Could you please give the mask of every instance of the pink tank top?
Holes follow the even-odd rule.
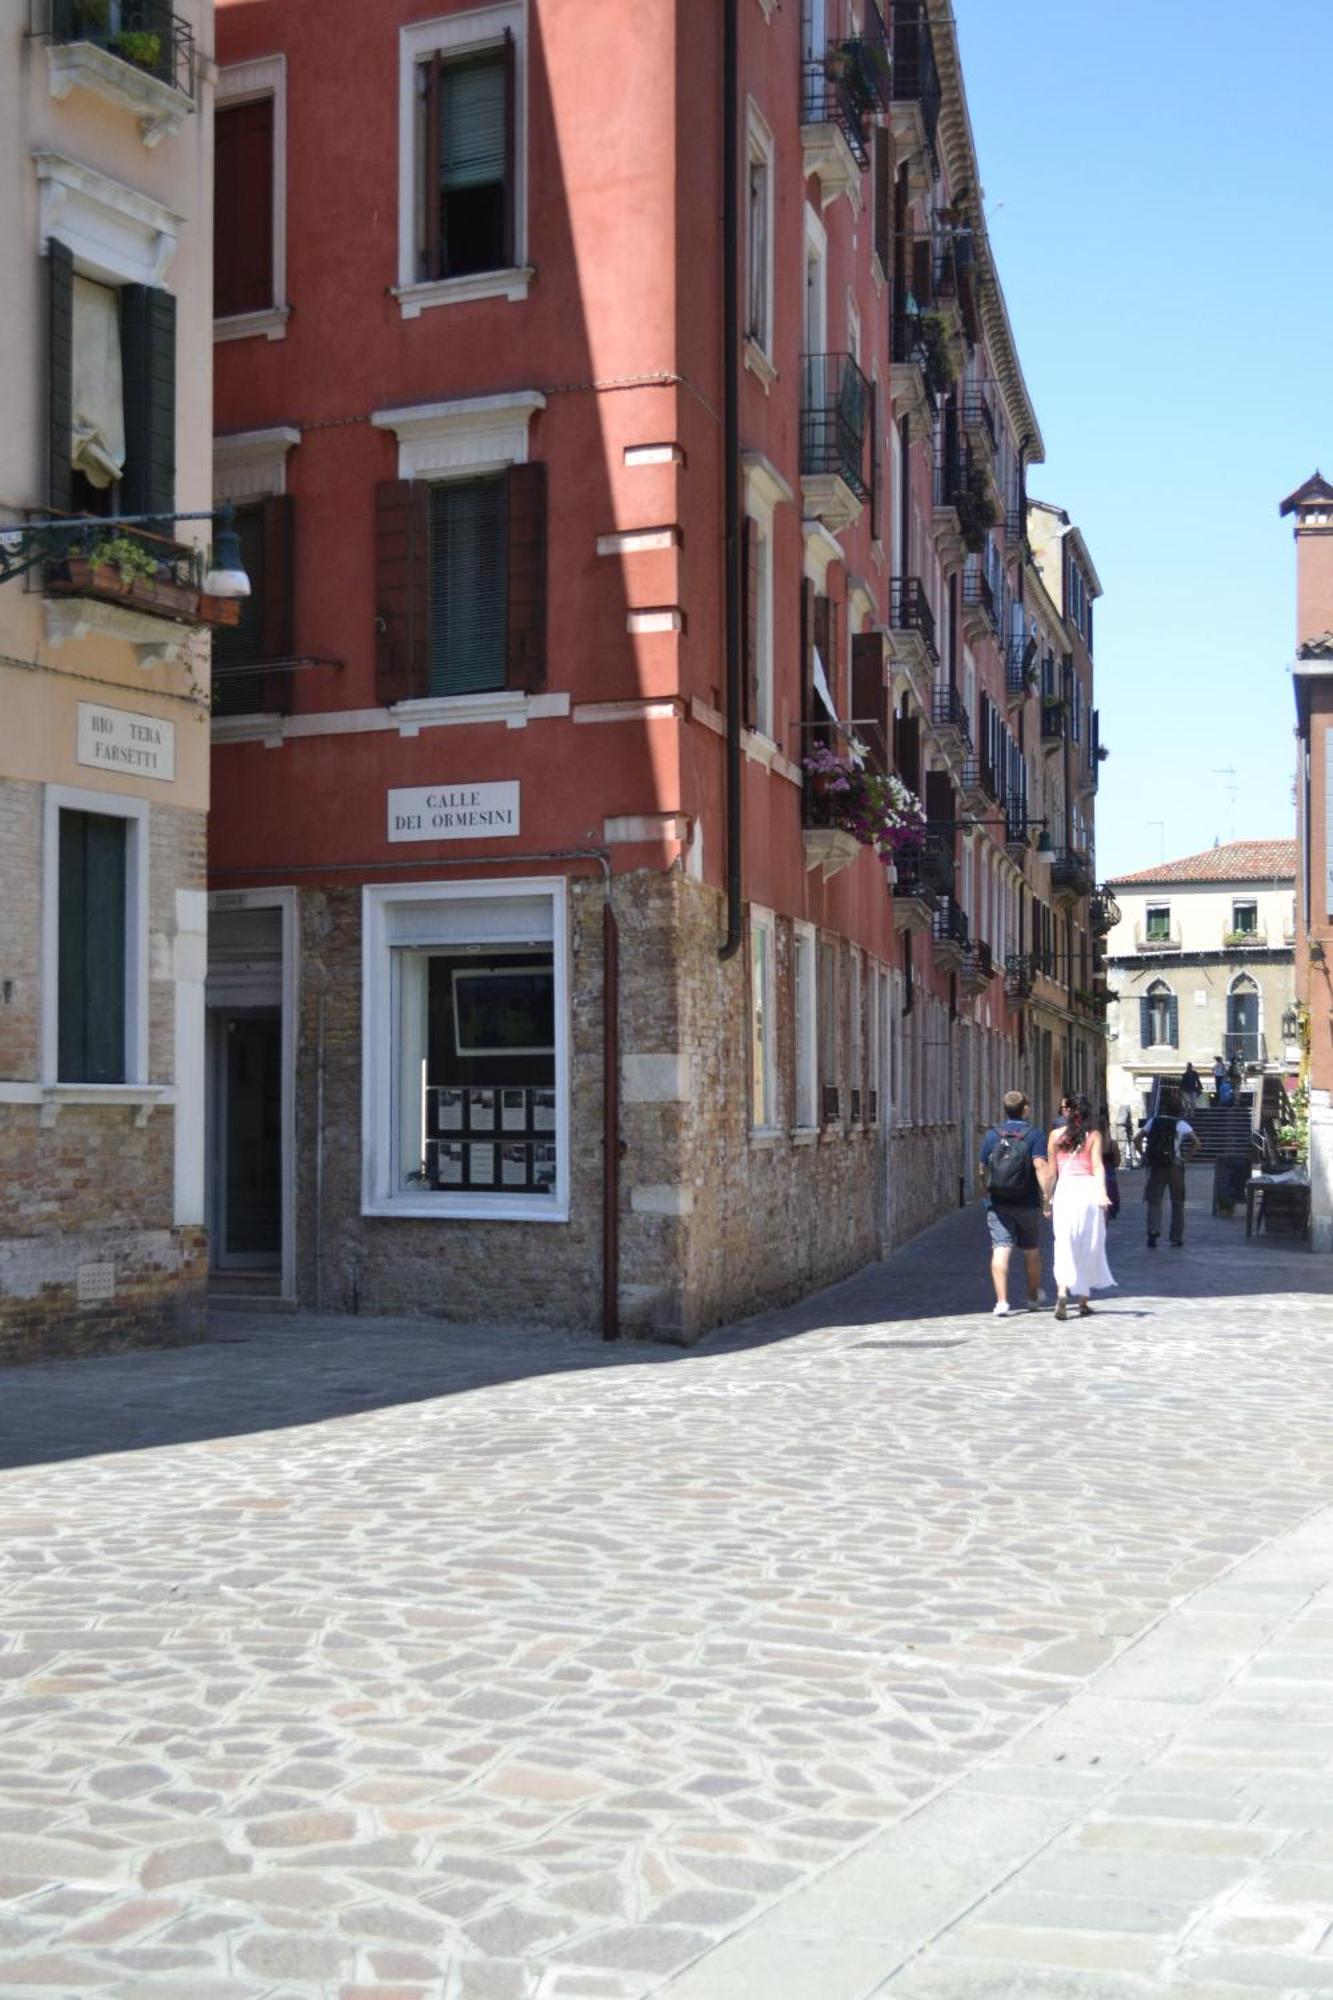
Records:
[[[1056,1148],[1057,1175],[1067,1174],[1073,1177],[1092,1177],[1094,1172],[1090,1155],[1090,1143],[1086,1138],[1078,1149],[1071,1151]]]

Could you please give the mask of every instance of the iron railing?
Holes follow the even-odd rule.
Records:
[[[857,164],[863,169],[869,164],[869,135],[877,115],[891,107],[891,60],[886,26],[875,0],[863,0],[864,21],[859,36],[831,43],[824,53],[802,65],[802,122],[806,124],[832,123],[841,132]]]
[[[1008,954],[1005,960],[1004,975],[1006,996],[1011,999],[1020,1000],[1030,997],[1033,990],[1035,974],[1033,960],[1028,954]]]
[[[1024,695],[1032,691],[1034,684],[1035,641],[1019,633],[1011,633],[1006,648],[1006,692],[1012,695]]]
[[[1095,937],[1106,937],[1121,920],[1121,909],[1111,891],[1103,888],[1093,893],[1089,908],[1089,927]]]
[[[969,758],[963,765],[961,777],[961,788],[965,794],[983,793],[998,804],[1000,797],[999,783],[989,759],[983,756]]]
[[[1076,849],[1057,850],[1051,861],[1051,885],[1054,890],[1082,897],[1091,893],[1094,885],[1094,879],[1086,857]]]
[[[1067,719],[1064,701],[1058,700],[1043,700],[1041,719],[1041,735],[1043,741],[1063,741],[1067,731]]]
[[[964,948],[968,942],[968,920],[962,908],[952,895],[946,894],[938,898],[932,922],[932,938],[938,944],[950,944]]]
[[[956,731],[965,743],[971,744],[970,723],[967,710],[958,689],[950,683],[936,686],[932,691],[931,719],[935,727]]]
[[[890,630],[897,632],[915,632],[920,636],[932,660],[938,663],[938,656],[935,619],[923,580],[910,577],[893,577],[890,583],[889,616]]]
[[[927,885],[926,876],[927,865],[924,846],[898,849],[894,857],[894,875],[893,893],[896,898],[912,900],[926,900],[934,893]]]
[[[195,36],[189,23],[173,12],[166,0],[29,0],[29,34],[59,44],[89,43],[172,88],[193,102],[196,85]]]
[[[931,832],[928,824],[925,838],[920,848],[911,851],[920,856],[920,873],[925,892],[930,895],[952,895],[956,877],[953,837]]]
[[[959,969],[960,978],[966,983],[984,986],[993,975],[995,968],[990,946],[982,940],[974,940],[966,945]]]
[[[965,608],[974,608],[982,611],[993,632],[997,625],[995,595],[990,581],[977,558],[970,556],[965,562],[962,583],[962,602]]]
[[[960,439],[941,430],[937,433],[934,460],[934,505],[939,506],[954,506],[966,491],[966,462]]]
[[[980,439],[994,452],[998,447],[998,432],[996,416],[987,390],[981,384],[964,388],[962,399],[962,420],[965,430],[974,438]]]
[[[866,465],[871,387],[856,361],[848,354],[805,355],[802,362],[803,388],[801,427],[801,474],[839,476],[861,502],[870,500],[871,488]]]
[[[941,104],[941,90],[925,0],[892,0],[892,100],[898,102],[915,103],[919,106],[935,173],[939,171],[937,133]]]

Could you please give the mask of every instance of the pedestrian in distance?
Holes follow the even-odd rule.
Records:
[[[1071,1100],[1068,1120],[1062,1128],[1052,1130],[1041,1175],[1043,1191],[1054,1228],[1054,1272],[1057,1289],[1056,1319],[1066,1320],[1070,1298],[1077,1305],[1079,1317],[1091,1316],[1090,1293],[1115,1286],[1106,1258],[1105,1235],[1109,1199],[1101,1134],[1093,1121],[1091,1102],[1080,1094]]]
[[[1219,1053],[1215,1058],[1212,1068],[1212,1074],[1215,1100],[1219,1105],[1222,1101],[1221,1093],[1223,1084],[1227,1082],[1227,1066]]]
[[[1121,1121],[1123,1127],[1125,1140],[1125,1152],[1131,1163],[1134,1149],[1134,1124],[1132,1108],[1127,1104],[1123,1111]]]
[[[1202,1089],[1202,1081],[1190,1060],[1181,1079],[1179,1087],[1182,1109],[1187,1117],[1192,1116],[1197,1106],[1198,1098]]]
[[[1178,1092],[1171,1090],[1163,1090],[1157,1114],[1146,1123],[1143,1152],[1147,1176],[1145,1188],[1147,1247],[1155,1250],[1160,1236],[1164,1197],[1170,1196],[1170,1244],[1182,1248],[1186,1191],[1186,1162],[1197,1155],[1200,1145],[1194,1129],[1183,1116]]]
[[[1004,1119],[985,1134],[979,1159],[986,1186],[988,1227],[991,1244],[991,1270],[995,1294],[994,1316],[1009,1315],[1008,1284],[1010,1253],[1016,1247],[1022,1252],[1027,1284],[1027,1310],[1036,1311],[1047,1302],[1041,1289],[1041,1229],[1043,1197],[1037,1162],[1046,1162],[1046,1136],[1030,1122],[1030,1103],[1024,1091],[1008,1091],[1003,1100]]]
[[[1119,1146],[1112,1136],[1109,1120],[1103,1112],[1098,1121],[1098,1129],[1101,1135],[1103,1160],[1108,1196],[1107,1223],[1119,1218],[1121,1200],[1118,1175],[1122,1157]]]

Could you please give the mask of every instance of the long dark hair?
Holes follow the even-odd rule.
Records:
[[[1071,1152],[1077,1150],[1096,1129],[1090,1100],[1085,1094],[1067,1098],[1069,1109],[1067,1120],[1057,1139],[1059,1149]]]

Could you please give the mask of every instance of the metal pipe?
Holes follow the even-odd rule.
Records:
[[[739,123],[738,0],[724,0],[722,67],[723,314],[724,590],[726,703],[726,870],[727,932],[718,954],[724,962],[736,953],[742,940],[742,642],[740,558],[739,365]]]
[[[317,1020],[317,1080],[316,1105],[314,1217],[313,1236],[315,1279],[315,1310],[318,1315],[322,1310],[323,1289],[322,1270],[322,1216],[325,1084],[325,1024],[326,994],[320,993]]]

